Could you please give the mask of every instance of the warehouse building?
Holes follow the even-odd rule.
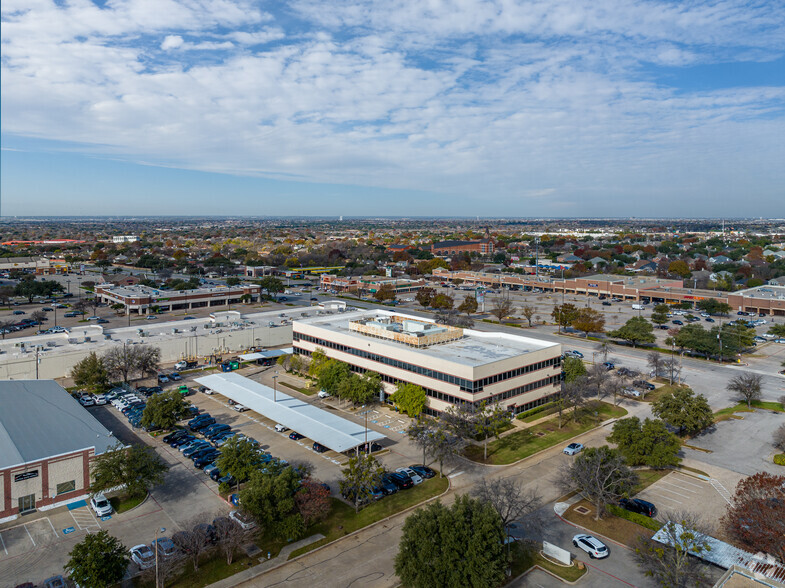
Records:
[[[39,510],[45,510],[83,499],[87,495],[90,482],[90,460],[117,445],[118,440],[65,390],[53,380],[0,381],[0,489],[3,499],[0,509],[0,522]]]
[[[455,404],[489,402],[499,404],[515,414],[551,400],[561,386],[561,345],[531,338],[503,333],[474,331],[436,323],[418,317],[380,310],[362,310],[300,320],[293,322],[293,349],[296,354],[309,356],[318,348],[330,357],[345,362],[356,372],[374,371],[380,374],[384,383],[383,401],[394,392],[397,384],[402,382],[413,383],[425,389],[427,396],[426,414],[437,415]]]
[[[241,284],[236,286],[201,288],[186,290],[163,290],[141,285],[124,286],[107,283],[95,285],[95,293],[99,300],[111,305],[118,304],[123,306],[126,313],[148,314],[157,310],[166,311],[182,309],[191,310],[195,308],[222,306],[239,303],[245,300],[257,300],[261,292],[260,286],[253,284]]]

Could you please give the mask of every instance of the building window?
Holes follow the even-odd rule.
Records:
[[[58,495],[74,491],[75,489],[75,481],[74,480],[70,481],[61,483],[56,485],[56,494]]]

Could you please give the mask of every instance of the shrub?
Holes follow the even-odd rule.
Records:
[[[522,420],[532,415],[537,414],[546,410],[554,406],[554,402],[550,402],[539,406],[520,413],[515,417]]]
[[[613,505],[608,505],[607,510],[613,515],[627,520],[654,531],[659,531],[662,525],[662,524],[655,520],[642,514],[631,512],[619,506]]]
[[[785,454],[779,454],[775,455],[773,460],[776,465],[785,466]]]
[[[229,494],[232,490],[232,486],[229,484],[225,482],[219,484],[219,493],[222,494]]]

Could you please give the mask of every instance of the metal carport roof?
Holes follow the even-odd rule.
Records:
[[[211,375],[195,379],[195,381],[257,412],[262,415],[295,431],[337,452],[343,452],[362,445],[367,441],[371,442],[387,437],[382,434],[358,424],[279,391],[274,395],[274,389],[237,374],[229,372]]]
[[[276,358],[283,355],[289,355],[293,354],[293,348],[291,347],[275,350],[271,350],[239,355],[240,359],[244,361],[254,361],[260,359],[269,359]]]

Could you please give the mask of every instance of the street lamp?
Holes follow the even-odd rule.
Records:
[[[274,403],[277,402],[277,384],[278,372],[276,371],[272,377],[274,386]]]
[[[155,574],[156,588],[160,587],[159,586],[158,560],[158,551],[159,553],[158,544],[158,536],[159,532],[163,533],[167,530],[162,527],[155,530],[155,537],[154,541],[155,549]]]

